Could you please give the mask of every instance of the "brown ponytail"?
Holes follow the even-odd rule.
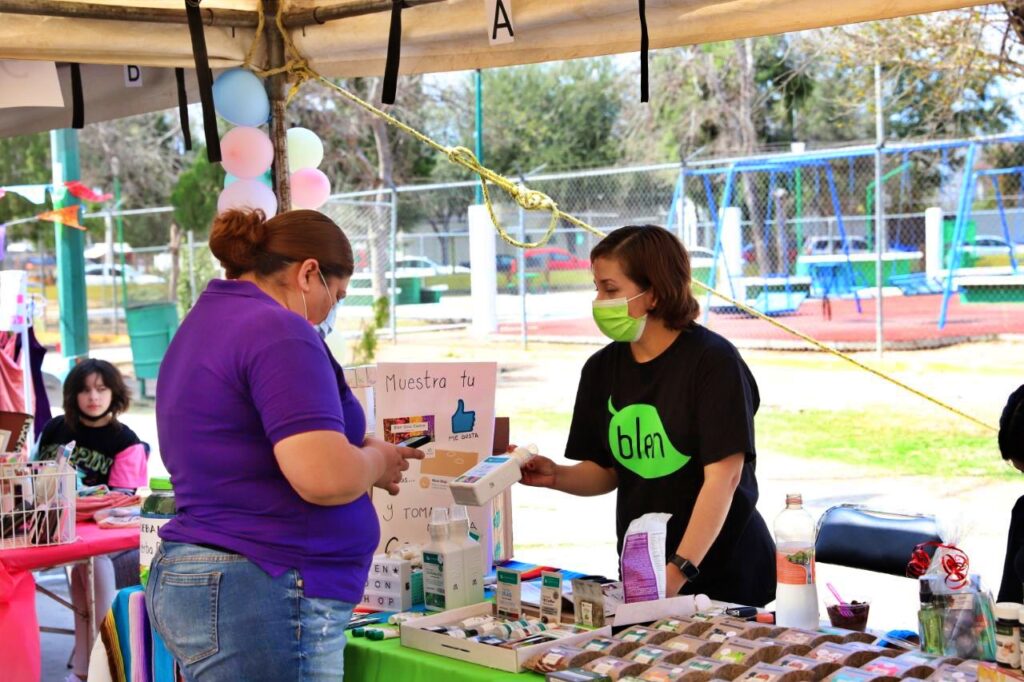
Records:
[[[289,264],[312,258],[317,260],[324,274],[339,277],[348,277],[354,272],[354,260],[351,245],[341,228],[325,215],[314,210],[292,210],[267,219],[261,210],[232,209],[221,213],[214,220],[209,241],[211,251],[224,267],[228,279],[235,279],[249,272],[265,277],[280,271]]]

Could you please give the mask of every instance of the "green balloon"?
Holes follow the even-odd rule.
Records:
[[[305,168],[317,168],[323,159],[324,153],[323,145],[317,134],[307,128],[295,127],[287,130],[287,147],[289,170],[290,174]]]
[[[612,417],[609,424],[608,437],[612,454],[623,466],[646,479],[653,479],[671,475],[687,464],[691,458],[677,450],[670,441],[658,412],[654,406],[645,404],[630,405],[617,412],[609,396],[608,407]]]
[[[272,189],[273,187],[273,183],[270,170],[255,179]],[[240,179],[230,173],[226,173],[223,186],[226,188]]]

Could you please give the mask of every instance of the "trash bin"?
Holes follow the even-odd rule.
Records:
[[[178,326],[177,305],[173,302],[162,302],[131,305],[126,308],[126,319],[136,377],[138,380],[156,379],[161,361]]]
[[[421,302],[421,291],[423,287],[424,278],[420,277],[398,277],[396,283],[396,285],[400,290],[396,297],[396,304],[400,305],[411,304],[417,304]]]

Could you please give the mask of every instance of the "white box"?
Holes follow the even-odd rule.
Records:
[[[412,570],[411,562],[407,560],[390,558],[386,555],[380,554],[374,556],[369,570],[361,603],[374,609],[394,611],[404,611],[423,601],[422,572]]]
[[[557,645],[574,645],[598,636],[611,636],[610,626],[565,637],[556,640],[518,649],[511,649],[454,638],[444,634],[426,631],[421,628],[450,625],[471,617],[494,614],[494,605],[491,601],[472,605],[439,613],[435,615],[410,620],[401,625],[401,642],[404,646],[479,665],[510,672],[523,672],[525,663],[535,656]]]

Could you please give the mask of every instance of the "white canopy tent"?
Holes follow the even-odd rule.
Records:
[[[0,58],[82,63],[86,123],[171,107],[178,103],[172,66],[188,68],[189,99],[196,101],[193,53],[182,1],[128,0],[58,1],[0,0]],[[405,0],[401,46],[401,73],[423,73],[505,66],[638,51],[640,43],[638,0],[504,0],[515,28],[515,42],[491,46],[485,0]],[[651,49],[756,36],[946,10],[986,3],[976,0],[850,0],[830,4],[819,0],[646,0],[646,12]],[[391,0],[281,0],[286,29],[313,69],[328,77],[380,75],[384,69],[390,26]],[[256,31],[258,0],[202,0],[201,5],[211,69],[242,65]],[[62,74],[67,109],[0,109],[0,137],[67,126],[70,120],[69,76]],[[143,88],[125,90],[123,65],[144,66]]]

